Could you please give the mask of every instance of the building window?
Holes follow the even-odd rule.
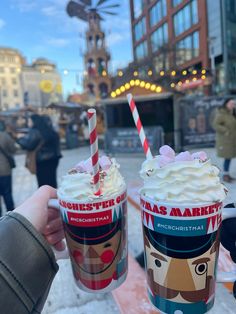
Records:
[[[198,56],[199,56],[199,32],[194,32],[194,33],[188,36],[176,43],[176,65],[180,65]]]
[[[1,80],[2,85],[5,86],[6,84],[6,80],[7,79],[3,78]]]
[[[13,93],[14,97],[18,97],[18,94],[19,96],[18,90],[14,90]]]
[[[183,0],[172,0],[172,4],[174,8],[175,7],[179,5]]]
[[[147,42],[145,41],[143,42],[136,47],[135,52],[135,56],[137,60],[143,59],[143,58],[147,56]]]
[[[198,23],[198,15],[197,0],[194,0],[192,1],[182,9],[175,14],[174,17],[174,27],[175,35],[177,36],[181,34],[190,28],[191,28],[191,26],[197,23]]]
[[[12,78],[12,84],[15,85],[17,84],[17,82],[16,78]]]
[[[157,51],[168,42],[168,28],[167,23],[165,23],[155,31],[152,33],[151,38],[152,51],[155,52]]]
[[[16,69],[14,68],[10,68],[10,71],[12,74],[16,72]]]
[[[167,7],[166,0],[159,0],[150,10],[150,26],[152,27],[154,26],[162,20],[167,14]]]
[[[0,67],[0,73],[4,73],[4,67]]]
[[[146,33],[146,19],[145,17],[143,18],[136,24],[134,29],[135,33],[135,41],[139,41]]]
[[[136,18],[138,18],[142,13],[144,6],[144,1],[146,0],[133,0],[134,16]]]
[[[3,97],[7,97],[7,90],[3,89],[2,91],[2,95]]]

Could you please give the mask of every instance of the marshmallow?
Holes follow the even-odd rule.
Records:
[[[166,145],[162,146],[159,150],[161,156],[162,155],[166,156],[170,158],[174,158],[175,156],[175,152],[170,146]]]
[[[191,154],[187,151],[186,152],[182,152],[175,157],[175,161],[192,161],[194,159]]]
[[[200,152],[193,153],[192,156],[194,159],[198,159],[202,161],[206,161],[208,159],[207,155],[204,151],[200,151]]]

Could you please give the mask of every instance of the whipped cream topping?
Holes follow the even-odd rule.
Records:
[[[185,152],[175,155],[170,147],[164,146],[165,149],[160,149],[161,155],[159,155],[150,160],[145,160],[141,167],[140,175],[144,182],[144,184],[140,193],[155,200],[160,200],[172,202],[189,202],[193,203],[222,201],[226,196],[226,187],[220,182],[219,175],[219,169],[213,165],[211,163],[206,154],[202,152],[191,155],[189,152]],[[168,157],[166,153],[168,150]]]
[[[109,160],[108,164],[108,157],[102,156],[99,161],[100,167],[100,178],[101,196],[95,196],[93,188],[93,176],[91,164],[91,159],[80,163],[73,168],[68,174],[62,177],[62,181],[60,187],[58,191],[60,196],[63,197],[86,201],[96,199],[100,197],[106,198],[107,197],[111,197],[121,191],[125,189],[126,185],[124,179],[120,173],[119,169],[120,167],[114,158]]]

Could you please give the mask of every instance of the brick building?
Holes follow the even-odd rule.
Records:
[[[134,63],[138,65],[142,72],[153,77],[154,81],[159,80],[166,88],[177,87],[181,88],[188,84],[191,86],[205,85],[206,74],[205,70],[209,68],[208,41],[207,14],[206,1],[198,0],[130,0]]]

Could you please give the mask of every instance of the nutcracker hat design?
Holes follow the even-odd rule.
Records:
[[[112,238],[118,231],[121,231],[122,227],[124,224],[124,219],[119,219],[109,224],[93,227],[79,227],[71,225],[65,223],[65,229],[69,235],[70,235],[73,240],[79,243],[87,245],[93,245],[105,242]]]
[[[144,231],[147,238],[152,245],[154,247],[160,252],[170,257],[184,259],[189,258],[193,258],[201,255],[210,249],[212,245],[216,240],[218,235],[218,231],[213,233],[205,235],[192,237],[186,237],[172,236],[164,234],[151,230],[144,226]]]

